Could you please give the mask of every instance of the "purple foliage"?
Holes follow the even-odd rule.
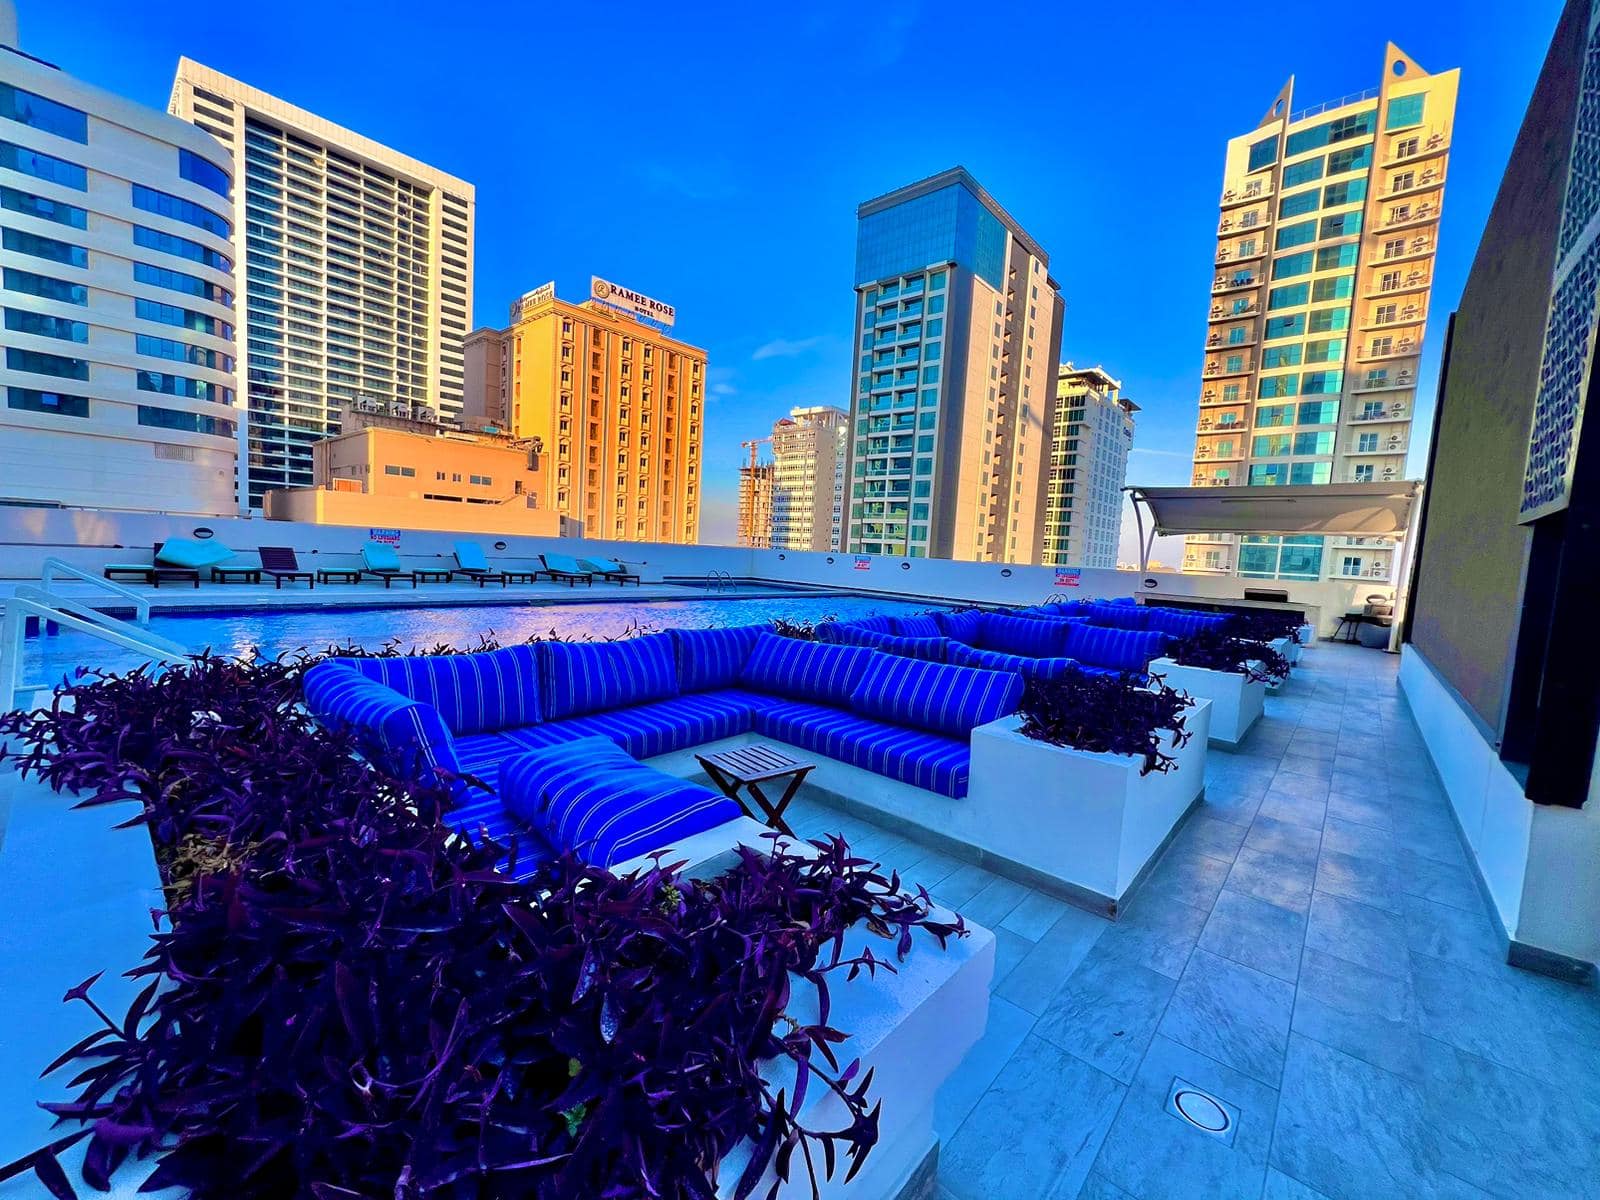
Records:
[[[756,1153],[734,1191],[747,1197],[770,1162],[783,1178],[803,1168],[813,1178],[858,1169],[878,1137],[870,1075],[832,1049],[848,1035],[829,1026],[829,975],[892,970],[920,929],[940,944],[966,931],[836,840],[811,843],[814,854],[748,852],[722,877],[694,882],[663,866],[623,878],[565,857],[518,884],[496,868],[517,848],[458,837],[439,819],[450,797],[444,780],[406,783],[383,775],[298,707],[300,676],[312,657],[246,662],[207,656],[160,674],[86,675],[61,689],[49,711],[0,715],[0,734],[20,768],[89,805],[137,797],[168,874],[170,907],[134,977],[148,981],[120,1018],[100,1010],[86,981],[65,998],[92,1007],[104,1025],[45,1070],[71,1069],[76,1096],[49,1109],[87,1126],[0,1170],[0,1179],[30,1170],[53,1195],[73,1195],[56,1155],[88,1134],[84,1181],[97,1190],[129,1159],[156,1159],[151,1186],[175,1185],[200,1198],[480,1197],[710,1199],[722,1156],[748,1137]],[[798,1117],[805,1095],[825,1089],[839,1097],[846,1118],[838,1128],[808,1128]],[[817,988],[819,1021],[800,1025],[786,1013],[796,978]],[[845,934],[854,925],[884,936],[887,958],[845,952]],[[760,1064],[779,1055],[795,1063],[794,1092],[773,1091]],[[212,853],[179,855],[199,839]]]
[[[1244,675],[1252,681],[1270,683],[1286,678],[1290,670],[1288,659],[1265,642],[1236,635],[1225,627],[1219,630],[1208,630],[1192,636],[1176,640],[1169,656],[1182,665]]]
[[[1021,733],[1027,737],[1090,752],[1105,752],[1135,756],[1143,759],[1140,775],[1177,769],[1174,758],[1163,750],[1164,743],[1178,748],[1189,740],[1183,712],[1195,702],[1155,679],[1155,687],[1145,687],[1143,677],[1137,673],[1113,674],[1106,672],[1072,671],[1054,680],[1030,682],[1023,696]]]

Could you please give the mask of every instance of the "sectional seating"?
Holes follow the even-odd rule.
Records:
[[[1113,628],[1160,631],[1176,637],[1191,637],[1203,632],[1219,629],[1231,619],[1226,615],[1183,609],[1135,605],[1130,602],[1097,602],[1091,605],[1088,613],[1091,623]]]
[[[1111,669],[1092,666],[1069,657],[1032,657],[976,648],[952,641],[949,647],[949,661],[955,664],[993,670],[1014,672],[1028,682],[1050,682],[1074,672],[1115,675],[1122,673]]]
[[[1146,671],[1150,661],[1164,654],[1172,638],[1167,633],[1151,630],[1126,630],[1076,622],[1068,625],[1065,646],[1066,655],[1092,665],[1120,671]]]
[[[885,633],[848,624],[837,624],[831,633],[834,644],[856,645],[881,650],[886,653],[941,662],[946,661],[946,639],[941,635],[917,637]]]

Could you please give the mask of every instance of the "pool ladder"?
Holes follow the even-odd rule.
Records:
[[[712,570],[707,573],[705,584],[707,591],[720,592],[726,590],[734,590],[735,584],[732,575],[727,571]]]
[[[151,610],[148,599],[126,588],[93,575],[56,557],[45,559],[40,585],[20,584],[0,605],[0,712],[17,707],[21,696],[51,690],[51,683],[24,684],[21,675],[28,620],[36,618],[42,635],[52,624],[146,655],[155,662],[169,664],[187,662],[190,653],[182,646],[147,629]],[[134,623],[115,618],[80,601],[60,595],[49,589],[59,576],[78,579],[131,604],[134,611]]]

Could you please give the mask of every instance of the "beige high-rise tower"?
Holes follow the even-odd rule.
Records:
[[[777,549],[827,551],[841,549],[845,476],[848,447],[849,416],[843,410],[829,405],[793,408],[789,416],[776,421],[772,431],[773,463],[771,546]]]
[[[1404,475],[1416,403],[1416,384],[1429,310],[1459,71],[1430,74],[1390,43],[1376,88],[1295,112],[1292,79],[1255,130],[1228,142],[1200,402],[1192,483],[1198,486],[1305,484],[1398,479]],[[1185,571],[1292,580],[1363,577],[1387,580],[1393,568],[1393,545],[1339,537],[1190,537],[1183,556]]]

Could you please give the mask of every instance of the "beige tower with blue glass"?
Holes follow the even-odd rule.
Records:
[[[1228,142],[1202,373],[1192,484],[1199,486],[1276,485],[1396,480],[1405,476],[1430,304],[1459,73],[1430,74],[1390,43],[1376,88],[1296,111],[1293,80],[1286,85],[1256,129]],[[1283,580],[1366,579],[1386,584],[1394,568],[1395,547],[1383,539],[1242,537],[1190,537],[1183,556],[1185,571]],[[1432,336],[1442,339],[1442,311]]]

